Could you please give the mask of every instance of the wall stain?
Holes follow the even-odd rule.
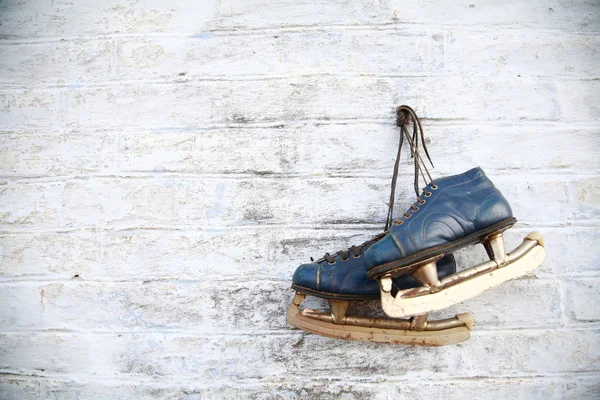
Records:
[[[40,294],[40,308],[41,312],[44,312],[45,308],[44,299],[45,294],[45,290],[43,289],[41,289]]]

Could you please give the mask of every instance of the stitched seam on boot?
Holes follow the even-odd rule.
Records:
[[[490,201],[493,200],[493,196],[494,197],[499,193],[491,193],[481,204],[479,208],[481,209],[482,208]]]
[[[400,253],[401,257],[400,259],[404,258],[405,250],[404,252],[403,246],[398,238],[392,233],[391,232],[391,236],[398,249]]]
[[[360,267],[363,267],[359,265],[354,267],[349,271],[341,282],[339,288],[338,293],[342,293],[342,289],[344,284],[346,280],[350,275],[351,273]]]
[[[429,202],[426,207],[421,207],[422,212],[416,215],[414,219],[406,224],[405,230],[410,233],[410,229],[413,223],[419,222],[420,218],[424,218],[423,216],[426,212],[435,202],[442,194],[442,193],[448,189],[453,188],[467,184],[470,184],[474,181],[466,181],[468,182],[463,182],[450,186],[443,188],[438,192],[434,199]],[[421,225],[421,237],[424,237],[425,234],[423,225]],[[418,246],[414,246],[414,242],[413,241],[413,245],[416,249]]]
[[[500,193],[496,192],[491,194],[483,201],[479,208],[481,209],[482,208],[488,203],[493,200],[494,200],[494,196],[495,197]],[[475,219],[476,221],[479,215],[479,210]],[[512,214],[511,212],[511,216],[512,218]],[[501,197],[501,194],[500,195]]]
[[[462,230],[462,236],[458,235],[450,225],[449,225],[445,222],[441,220],[436,220],[428,221],[423,227],[423,233],[425,241],[426,242],[430,241],[426,231],[428,226],[433,223],[439,223],[444,225],[454,234],[455,238],[455,240],[460,238],[466,236],[466,234],[465,230],[459,222],[451,216],[450,216],[458,225]],[[445,215],[442,213],[437,213],[443,215]]]
[[[413,251],[418,251],[418,246],[416,246],[416,244],[414,240],[414,238],[410,230],[409,229],[406,233],[406,236],[408,236],[408,240],[409,240],[413,248]]]

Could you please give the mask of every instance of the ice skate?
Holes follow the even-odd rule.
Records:
[[[469,338],[472,325],[472,317],[468,313],[440,321],[427,321],[427,315],[418,315],[406,320],[366,317],[346,315],[352,301],[380,300],[380,288],[377,281],[368,279],[364,263],[364,255],[370,246],[383,238],[384,233],[364,243],[332,255],[327,253],[323,258],[298,267],[294,274],[292,288],[297,292],[287,312],[287,322],[303,330],[325,336],[343,339],[421,345],[443,345],[461,342]],[[401,128],[401,134],[392,183],[388,216],[385,231],[391,228],[397,175],[398,171],[400,152],[405,134],[409,137],[406,128],[408,121],[412,121],[414,129],[410,142],[412,155],[417,158],[420,133],[423,150],[427,152],[420,124],[413,110],[406,106],[397,108],[398,124]],[[456,273],[454,257],[450,253],[434,262],[434,272],[436,279],[442,280]],[[409,274],[390,280],[392,293],[415,289],[420,286],[420,282]],[[307,295],[328,299],[330,308],[328,312],[305,309],[301,310],[300,305]],[[418,169],[414,175],[418,179]]]
[[[366,250],[364,258],[369,278],[380,280],[382,308],[387,315],[398,318],[427,313],[442,309],[476,296],[489,289],[506,281],[522,276],[539,266],[545,258],[544,242],[541,234],[536,232],[529,234],[517,248],[507,254],[504,248],[503,232],[517,223],[508,202],[480,168],[475,168],[462,174],[443,178],[433,181],[418,151],[415,157],[422,171],[422,177],[427,176],[426,186],[421,195],[399,219],[393,220],[391,227],[380,239]],[[436,273],[436,261],[449,254],[467,246],[478,243],[483,244],[490,260],[440,279]],[[392,278],[409,274],[422,283],[420,287],[395,291]]]

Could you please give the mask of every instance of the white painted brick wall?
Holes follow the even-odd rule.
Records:
[[[8,0],[0,5],[0,399],[170,399],[267,398],[368,399],[414,398],[549,399],[600,397],[600,44],[600,3],[594,0],[508,1],[283,0],[121,1]],[[423,120],[438,175],[458,173],[477,165],[484,168],[510,200],[520,224],[506,235],[511,246],[532,230],[542,230],[547,242],[548,260],[531,275],[437,314],[473,311],[476,323],[470,341],[446,348],[421,348],[337,341],[289,329],[283,316],[291,297],[290,278],[296,266],[312,257],[360,242],[381,230],[397,139],[393,107],[403,103],[414,106]],[[410,169],[405,153],[399,195],[402,205],[412,201]],[[483,258],[482,249],[458,252],[459,263],[465,267]]]

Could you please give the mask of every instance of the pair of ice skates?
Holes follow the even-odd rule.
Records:
[[[287,312],[287,323],[309,332],[340,339],[421,345],[445,345],[461,342],[469,338],[473,320],[470,313],[459,314],[452,318],[434,321],[427,321],[428,314],[474,297],[495,286],[523,275],[540,265],[546,256],[541,233],[530,233],[516,249],[506,254],[502,233],[516,223],[509,204],[480,168],[475,168],[462,174],[433,180],[422,157],[419,142],[430,162],[420,122],[414,111],[409,106],[399,106],[397,110],[400,139],[394,171],[388,216],[384,232],[363,244],[324,257],[311,263],[300,265],[294,273],[292,287],[296,292]],[[393,208],[401,148],[405,139],[409,145],[415,162],[415,190],[418,199],[399,218],[393,219]],[[476,243],[483,244],[490,260],[458,272],[452,252]],[[351,301],[380,300],[383,310],[390,318],[376,318],[346,315]],[[329,300],[330,312],[299,308],[307,294]],[[418,187],[420,175],[426,185],[420,195]],[[410,124],[413,128],[412,136],[408,130]]]

